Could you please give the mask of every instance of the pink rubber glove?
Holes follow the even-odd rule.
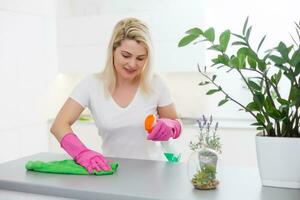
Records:
[[[178,138],[180,136],[181,132],[181,125],[179,121],[170,119],[162,118],[158,119],[157,119],[156,123],[152,130],[148,135],[147,138],[148,140],[159,141],[168,141],[171,137],[174,139]]]
[[[62,139],[60,143],[62,148],[74,159],[77,163],[86,168],[89,173],[93,173],[93,170],[99,171],[104,170],[111,170],[110,166],[107,161],[102,154],[99,153],[89,149],[84,145],[74,133],[67,133]]]

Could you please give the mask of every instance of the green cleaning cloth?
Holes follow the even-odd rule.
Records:
[[[25,166],[27,170],[30,170],[40,172],[48,173],[65,174],[85,175],[89,175],[88,171],[83,167],[79,165],[73,160],[62,160],[60,161],[52,161],[48,162],[38,161],[28,161]],[[89,174],[92,175],[110,175],[114,173],[117,169],[118,167],[118,163],[112,162],[110,163],[111,169],[110,171],[98,171],[94,170],[93,174]]]

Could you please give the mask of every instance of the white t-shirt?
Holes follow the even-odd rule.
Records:
[[[161,151],[159,143],[147,140],[147,133],[144,128],[144,119],[149,114],[153,114],[157,115],[157,106],[161,107],[169,105],[173,102],[172,101],[168,87],[166,85],[158,75],[154,75],[151,82],[153,87],[153,93],[147,96],[143,95],[141,90],[139,87],[133,99],[127,107],[123,108],[118,105],[110,95],[105,96],[103,84],[99,74],[92,74],[80,82],[73,91],[70,97],[79,103],[82,107],[88,107],[92,114],[103,142],[102,147],[104,156],[107,156],[133,158],[144,159],[163,159],[163,154]]]

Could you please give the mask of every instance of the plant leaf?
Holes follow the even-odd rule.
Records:
[[[273,123],[268,123],[266,129],[268,131],[272,129],[273,127]]]
[[[285,63],[286,62],[282,59],[283,58],[275,55],[270,55],[269,58],[277,65],[281,65]]]
[[[258,107],[262,107],[264,103],[265,97],[264,99],[264,95],[260,92],[256,91],[254,94],[253,98],[254,102],[255,102],[260,106]]]
[[[259,112],[256,116],[257,121],[262,124],[266,123],[265,122],[265,119],[263,115],[260,113]]]
[[[226,51],[230,38],[230,30],[226,30],[220,35],[219,39],[220,45],[220,49],[224,52]]]
[[[213,42],[214,42],[215,37],[215,33],[214,28],[210,27],[212,28],[207,29],[203,34],[203,35],[208,41]]]
[[[217,75],[213,75],[212,77],[212,81],[214,81],[216,79]]]
[[[232,57],[231,57],[229,61],[229,65],[236,68],[239,68],[239,58],[238,58],[234,56]]]
[[[247,31],[245,38],[246,41],[248,42],[252,28],[252,26],[250,26]]]
[[[276,120],[281,120],[282,118],[281,112],[276,109],[272,109],[272,110],[268,112],[268,115],[272,118]]]
[[[279,72],[271,76],[271,80],[275,85],[279,85],[278,84],[281,78],[282,74],[281,70],[279,70]]]
[[[261,60],[258,59],[257,61],[258,65],[258,69],[263,72],[266,70],[266,65],[265,61]]]
[[[277,98],[277,100],[280,104],[285,105],[289,105],[289,101],[286,100],[281,98]]]
[[[240,41],[235,41],[237,42],[233,42],[232,45],[239,45],[244,46],[248,46],[247,43]]]
[[[196,27],[191,29],[187,31],[186,30],[186,34],[193,35],[199,35],[203,34],[203,31],[200,29]]]
[[[221,45],[213,45],[208,48],[206,49],[213,50],[223,52],[223,51],[220,46]]]
[[[245,35],[245,31],[247,27],[249,17],[248,15],[244,23],[243,28],[243,32],[242,30],[243,35]]]
[[[250,125],[255,126],[260,126],[264,124],[262,124],[257,122],[255,123],[250,124]]]
[[[205,94],[210,95],[220,91],[219,89],[212,89],[210,90]]]
[[[260,109],[260,108],[257,104],[256,102],[250,102],[246,107],[248,110],[253,111],[259,111]]]
[[[201,82],[197,85],[201,86],[206,85],[211,83],[208,81],[204,81],[206,82]]]
[[[200,36],[198,35],[197,35],[192,34],[188,35],[184,37],[179,41],[178,46],[178,47],[182,47],[187,45],[193,41]]]
[[[249,80],[248,83],[251,88],[258,91],[261,91],[262,88],[256,83],[253,81]]]
[[[266,34],[261,40],[258,46],[257,51],[258,52],[264,41],[266,37]]]
[[[245,40],[246,39],[242,36],[234,33],[230,33],[233,35],[243,40],[244,42]]]
[[[291,62],[293,66],[295,66],[299,64],[300,60],[300,48],[298,48],[297,51],[296,50],[292,56],[291,61]]]
[[[251,68],[256,69],[256,60],[254,59],[250,56],[247,57],[248,64],[249,64]]]
[[[218,106],[221,106],[227,102],[228,102],[228,99],[226,98],[222,100],[218,103]]]
[[[263,127],[257,127],[256,130],[265,130],[265,128]]]

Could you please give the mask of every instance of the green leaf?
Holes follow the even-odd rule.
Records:
[[[265,122],[265,119],[263,115],[259,113],[256,115],[256,117],[257,121],[262,124],[266,123]]]
[[[238,66],[240,69],[245,67],[245,65],[246,55],[244,54],[239,54],[237,55],[239,62]]]
[[[293,82],[295,77],[294,78],[294,74],[290,72],[286,72],[285,70],[284,75],[292,82]]]
[[[256,102],[250,102],[246,107],[248,110],[253,111],[259,111],[260,109],[260,108],[257,104]]]
[[[260,126],[264,124],[262,124],[257,122],[255,123],[250,124],[250,125],[255,126]]]
[[[248,55],[250,55],[250,51],[252,51],[250,49],[246,47],[243,47],[239,49],[237,53],[237,57],[239,58],[239,66],[240,68],[244,68],[245,67],[246,57]]]
[[[263,127],[257,127],[256,130],[265,130],[265,128]]]
[[[281,78],[282,74],[281,69],[279,72],[271,76],[271,80],[275,85],[279,85],[278,84]]]
[[[286,100],[281,98],[277,98],[277,100],[280,104],[285,105],[289,105],[289,101]]]
[[[244,47],[240,48],[237,52],[238,57],[240,54],[247,55],[249,54],[250,49],[246,47]]]
[[[221,106],[227,102],[228,102],[228,99],[226,98],[222,100],[218,103],[218,106]]]
[[[186,30],[186,34],[193,35],[199,35],[203,34],[203,31],[200,29],[196,27],[191,29],[187,31]]]
[[[216,79],[217,75],[213,75],[212,77],[212,81],[214,81]]]
[[[250,26],[247,30],[245,38],[246,41],[250,40],[249,39],[252,28],[252,26]]]
[[[221,54],[223,55],[218,55],[218,59],[217,57],[218,63],[221,63],[225,65],[228,65],[229,61],[229,57],[225,54]]]
[[[220,49],[224,52],[226,51],[230,38],[230,30],[226,30],[220,35],[219,39],[220,45]]]
[[[215,64],[219,64],[220,62],[218,58],[214,58],[210,60]]]
[[[292,86],[289,94],[289,101],[295,102],[295,106],[300,106],[300,89],[295,86]]]
[[[206,94],[206,95],[210,95],[220,91],[219,89],[213,89],[209,90]]]
[[[223,51],[220,46],[221,45],[213,45],[208,48],[206,49],[213,50],[223,52]]]
[[[229,60],[229,65],[235,67],[235,68],[239,68],[239,62],[240,64],[239,59],[240,58],[238,58],[234,56]]]
[[[262,60],[257,60],[258,65],[258,69],[263,72],[266,70],[266,63]]]
[[[245,31],[247,27],[249,16],[248,16],[245,21],[243,27],[243,32],[242,30],[243,34],[244,35],[245,35]]]
[[[237,42],[233,42],[232,45],[239,45],[244,46],[248,46],[247,43],[240,41],[235,41]]]
[[[191,34],[192,35],[188,35],[182,38],[178,44],[178,47],[182,47],[187,45],[199,37],[199,35],[195,35]]]
[[[206,82],[201,82],[197,85],[201,86],[206,85],[211,83],[208,81],[204,81]]]
[[[266,129],[267,130],[271,130],[273,127],[273,123],[268,123]]]
[[[233,35],[243,40],[244,42],[245,38],[242,36],[234,33],[230,33]]]
[[[269,113],[268,111],[268,115],[272,118],[276,120],[281,120],[283,118],[280,111],[276,109],[271,110]]]
[[[215,37],[215,33],[214,28],[210,27],[212,28],[210,28],[203,33],[203,35],[208,41],[213,42],[214,42]]]
[[[262,88],[259,86],[261,85],[259,85],[253,81],[249,80],[248,83],[251,88],[257,91],[261,91]]]
[[[291,60],[291,64],[294,66],[299,65],[300,61],[300,48],[298,48],[294,53],[292,56]]]
[[[264,103],[264,106],[267,112],[269,112],[273,110],[274,108],[273,103],[271,97],[267,96]]]
[[[264,41],[266,37],[266,34],[261,40],[258,46],[257,51],[258,52]]]
[[[300,73],[300,61],[295,67],[295,74],[297,77]]]
[[[250,56],[247,57],[248,64],[249,64],[251,68],[256,69],[256,60],[254,59]]]
[[[257,91],[255,92],[254,93],[253,99],[261,108],[264,103],[265,99],[264,100],[264,95],[260,92]]]
[[[283,59],[281,59],[283,58],[275,55],[270,55],[269,58],[277,65],[281,65],[285,63],[285,60]]]
[[[282,56],[282,60],[285,62],[288,62],[289,60],[288,55],[290,50],[289,50],[283,42],[280,42],[276,49],[281,55]]]

